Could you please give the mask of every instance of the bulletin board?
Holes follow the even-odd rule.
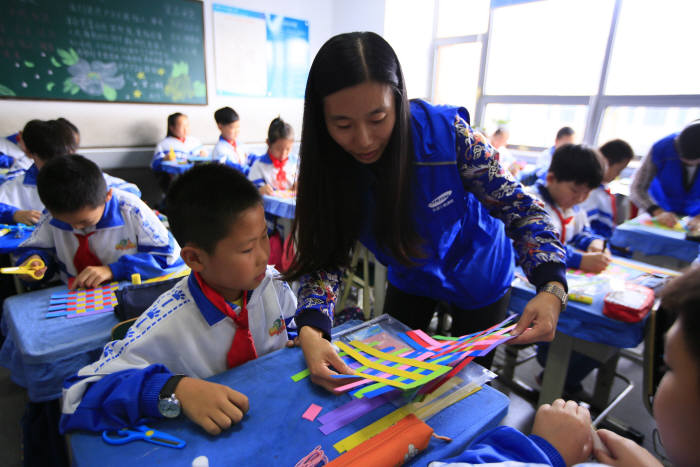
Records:
[[[76,100],[81,101],[207,104],[204,44],[203,3],[193,0],[15,0],[7,3],[0,18],[0,97],[13,98]]]
[[[213,3],[213,14],[214,46],[216,69],[216,91],[218,95],[291,98],[303,98],[309,69],[309,28],[308,21],[279,15],[242,9],[228,5]]]

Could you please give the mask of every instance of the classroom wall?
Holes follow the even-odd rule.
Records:
[[[212,113],[221,106],[232,106],[241,116],[241,128],[240,142],[259,148],[265,139],[269,122],[278,115],[290,122],[300,136],[303,110],[303,99],[252,98],[217,96],[215,92],[212,20],[212,0],[204,0],[204,21],[208,100],[207,106],[149,104],[93,103],[62,101],[41,101],[0,99],[0,136],[17,132],[31,118],[50,119],[63,116],[76,124],[81,129],[81,152],[89,156],[104,168],[148,165],[154,145],[165,136],[167,115],[178,110],[190,116],[192,135],[202,139],[205,144],[215,145],[218,135]],[[309,21],[310,62],[323,43],[334,34],[358,29],[382,32],[384,20],[384,0],[216,0],[216,2],[258,11],[270,12]]]

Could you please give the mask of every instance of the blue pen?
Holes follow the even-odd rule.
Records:
[[[107,430],[103,431],[102,438],[106,443],[114,445],[121,445],[136,440],[142,440],[167,447],[182,448],[186,445],[185,441],[170,435],[166,433],[157,431],[144,425],[140,425],[133,428],[124,428],[120,430]]]

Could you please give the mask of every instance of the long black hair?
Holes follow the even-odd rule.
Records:
[[[295,234],[296,254],[285,278],[293,280],[304,274],[346,266],[349,262],[351,250],[359,238],[366,214],[367,179],[371,171],[376,177],[373,204],[373,231],[377,245],[401,263],[410,265],[423,255],[420,246],[422,240],[416,231],[411,212],[413,167],[413,152],[410,127],[410,110],[403,76],[397,56],[389,44],[380,36],[371,32],[354,32],[335,36],[327,41],[318,52],[310,69],[305,95],[295,219],[292,230]],[[324,115],[324,99],[330,94],[366,82],[374,82],[390,86],[395,100],[396,122],[388,144],[379,160],[368,167],[358,162],[335,142],[327,130]]]
[[[178,118],[182,116],[185,116],[185,114],[179,112],[175,112],[177,113],[170,114],[167,119],[167,132],[166,137],[175,137],[175,136],[172,132],[171,128],[175,126],[177,123]]]

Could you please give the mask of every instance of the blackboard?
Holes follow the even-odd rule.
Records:
[[[207,104],[203,25],[203,4],[198,0],[0,0],[0,96],[14,98],[79,100],[84,101]]]

